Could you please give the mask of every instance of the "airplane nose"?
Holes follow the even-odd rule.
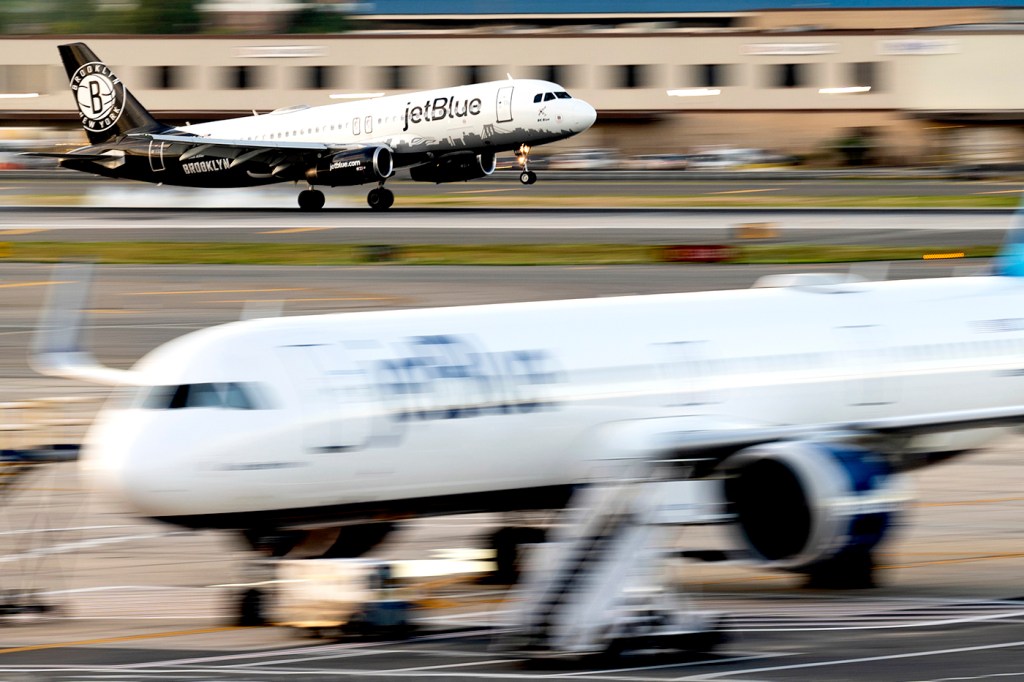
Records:
[[[158,510],[153,507],[154,503],[160,501],[160,496],[153,494],[161,487],[172,485],[176,476],[172,468],[161,463],[169,453],[152,452],[150,448],[141,449],[139,434],[146,420],[138,415],[116,413],[99,415],[86,438],[79,462],[79,469],[87,483],[102,494],[112,498],[132,512],[144,515],[158,515]]]
[[[581,100],[577,100],[576,105],[576,115],[578,131],[582,132],[588,129],[595,123],[597,115],[595,109],[588,103]]]

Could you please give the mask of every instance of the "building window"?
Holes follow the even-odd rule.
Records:
[[[485,67],[477,65],[469,65],[458,68],[460,72],[456,79],[456,85],[469,85],[486,81],[485,74]]]
[[[308,66],[306,67],[301,67],[304,71],[304,81],[306,89],[325,89],[333,87],[332,70],[330,66]]]
[[[547,81],[555,83],[561,83],[565,76],[565,68],[558,65],[551,65],[549,66],[541,67],[542,70],[541,79]]]
[[[851,73],[851,79],[850,86],[869,87],[874,91],[881,89],[878,79],[878,63],[872,62],[850,63]]]
[[[239,66],[227,67],[227,88],[232,89],[251,89],[257,87],[257,67],[245,65]]]
[[[383,88],[387,90],[397,90],[408,89],[412,86],[411,67],[393,65],[389,66],[381,67],[381,83]]]
[[[165,65],[152,67],[150,77],[151,87],[155,89],[177,89],[183,87],[182,71],[181,67]]]
[[[772,83],[774,87],[785,88],[793,88],[804,87],[808,85],[808,64],[778,64],[771,67],[774,71],[774,76]]]
[[[728,85],[729,65],[721,64],[704,64],[696,66],[697,72],[696,86],[707,88],[720,88]]]
[[[645,65],[621,65],[617,67],[618,78],[617,78],[616,87],[623,88],[638,88],[645,87],[647,83],[647,69]]]

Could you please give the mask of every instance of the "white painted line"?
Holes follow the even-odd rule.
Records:
[[[458,663],[444,664],[385,670],[379,672],[384,673],[401,674],[422,671],[447,669],[459,667],[466,667],[484,665],[493,665],[518,662],[520,659],[490,659],[481,661],[473,661]],[[444,651],[439,653],[444,656]]]
[[[1024,647],[1024,641],[1006,643],[924,651],[907,653],[868,657],[823,661],[782,666],[748,669],[737,671],[732,671],[687,677],[675,678],[679,681],[686,680],[708,680],[735,675],[749,675],[770,672],[855,664],[871,662],[938,656],[1011,648]]]
[[[85,549],[140,540],[163,538],[178,534],[183,534],[183,532],[162,532],[119,537],[99,538],[41,548],[18,554],[0,556],[0,563],[10,563],[45,556],[73,552]]]
[[[0,536],[24,534],[62,532],[92,530],[120,529],[127,528],[138,528],[143,526],[136,524],[124,524],[122,525],[99,525],[56,528],[28,529],[5,531],[0,532]]]

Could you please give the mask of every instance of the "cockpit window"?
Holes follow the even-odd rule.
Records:
[[[554,93],[557,98],[562,99],[571,99],[571,95],[568,92],[564,91],[559,91]]]
[[[159,386],[144,388],[139,406],[144,409],[177,409],[205,407],[250,410],[265,408],[258,389],[251,383],[199,383],[173,386]]]
[[[554,93],[548,93],[544,94],[544,101],[550,101],[555,99],[556,98]]]
[[[535,95],[534,99],[534,103],[538,103],[542,101],[543,97],[542,93]]]

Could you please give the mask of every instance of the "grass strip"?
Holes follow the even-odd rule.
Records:
[[[244,265],[351,265],[371,263],[386,263],[400,265],[599,265],[646,264],[665,262],[664,246],[613,244],[412,245],[386,246],[351,244],[304,244],[193,242],[89,242],[81,243],[30,241],[0,243],[0,260],[12,262],[52,262],[84,260],[107,264],[221,264]],[[1000,247],[993,245],[969,246],[893,246],[793,244],[762,244],[737,244],[729,250],[728,262],[738,264],[819,263],[903,260],[919,260],[928,255],[962,253],[964,258],[984,258],[993,256]]]

